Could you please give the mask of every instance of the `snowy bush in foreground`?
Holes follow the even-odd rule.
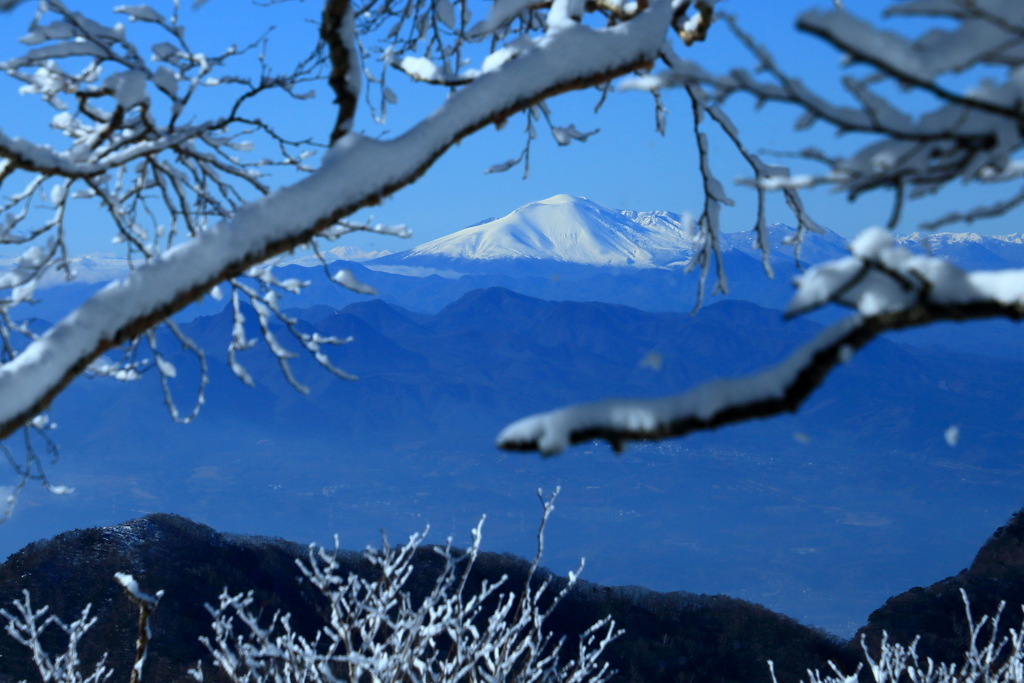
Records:
[[[1009,629],[1007,636],[999,637],[999,624],[1006,602],[1001,602],[994,616],[984,616],[975,624],[967,592],[960,588],[966,614],[968,640],[963,664],[936,663],[930,658],[921,659],[916,650],[920,635],[908,646],[888,642],[888,633],[883,631],[877,659],[872,656],[865,637],[861,636],[861,644],[872,681],[876,683],[898,683],[905,680],[914,683],[1020,683],[1024,680],[1024,624],[1020,630]],[[834,663],[830,662],[832,673],[822,676],[820,671],[808,671],[809,683],[859,683],[863,664],[852,674],[843,674]],[[773,683],[777,683],[773,662],[769,661]],[[982,635],[988,626],[988,639]]]
[[[450,537],[444,547],[421,548],[425,533],[413,534],[406,544],[392,548],[385,537],[381,549],[368,548],[363,555],[372,567],[372,576],[340,575],[337,542],[333,551],[311,545],[306,561],[297,560],[300,570],[325,599],[324,624],[310,640],[292,629],[290,615],[277,613],[268,619],[258,611],[252,592],[233,595],[225,588],[217,605],[206,605],[213,619],[213,637],[201,636],[219,673],[234,683],[367,682],[400,682],[513,681],[524,683],[605,683],[614,672],[600,658],[606,646],[620,634],[610,617],[600,620],[580,636],[577,651],[564,657],[562,640],[555,641],[544,629],[545,621],[577,582],[579,571],[569,573],[565,587],[549,595],[553,577],[535,577],[543,551],[544,530],[559,490],[546,500],[542,498],[543,514],[538,536],[538,550],[519,595],[506,588],[507,576],[493,583],[484,581],[477,592],[468,595],[467,583],[479,550],[483,520],[472,530],[472,543],[465,553],[454,550]],[[8,622],[6,631],[32,651],[33,661],[44,683],[101,683],[113,673],[102,659],[88,676],[79,672],[78,642],[95,622],[87,605],[79,620],[67,625],[44,608],[33,611],[27,591],[23,600],[15,601],[16,614],[0,610]],[[162,593],[147,597],[128,575],[118,574],[118,580],[141,610],[136,660],[131,683],[140,680],[149,638],[148,620]],[[444,565],[426,595],[417,603],[409,586],[418,552],[435,552]],[[68,634],[68,650],[54,659],[41,647],[40,636],[53,624]],[[199,682],[206,676],[201,662],[190,673]]]

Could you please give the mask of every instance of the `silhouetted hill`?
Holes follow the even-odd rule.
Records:
[[[859,642],[860,634],[864,633],[874,652],[884,629],[895,642],[909,643],[917,634],[922,636],[917,652],[923,657],[930,657],[937,661],[961,663],[967,642],[968,624],[960,590],[967,592],[975,624],[985,615],[994,615],[1002,601],[1007,602],[999,632],[1004,636],[1010,629],[1021,630],[1021,607],[1024,603],[1024,510],[1020,510],[991,536],[978,552],[970,566],[954,576],[944,579],[924,588],[917,587],[890,599],[880,608],[871,614],[867,625],[861,629],[853,642]],[[987,642],[988,632],[983,632],[983,642]]]
[[[637,587],[607,587],[583,581],[573,590],[547,623],[553,634],[568,637],[567,652],[576,647],[572,638],[609,613],[627,633],[607,649],[605,659],[620,672],[616,682],[769,683],[767,661],[774,661],[779,682],[792,683],[803,678],[807,669],[824,669],[830,660],[851,673],[861,657],[859,642],[862,633],[876,653],[883,628],[893,642],[907,644],[920,635],[918,654],[940,662],[961,663],[968,640],[960,587],[968,591],[975,620],[995,613],[1001,599],[1009,605],[1001,628],[1019,628],[1018,605],[1024,603],[1024,509],[991,536],[968,569],[926,588],[916,588],[888,600],[848,644],[756,604],[723,595],[709,596],[683,592],[660,593]],[[129,671],[133,657],[138,614],[112,579],[115,571],[131,571],[145,591],[166,590],[151,623],[153,633],[145,680],[157,683],[185,680],[185,671],[202,658],[207,673],[211,673],[209,657],[197,637],[211,633],[204,603],[214,603],[224,587],[233,593],[253,590],[261,613],[291,612],[296,630],[310,636],[321,623],[319,615],[320,596],[300,575],[294,561],[306,557],[306,548],[275,538],[226,534],[175,515],[155,514],[110,527],[77,530],[28,545],[0,566],[0,606],[7,606],[27,588],[37,609],[48,604],[52,613],[70,621],[88,603],[99,621],[79,647],[86,666],[106,652],[116,672]],[[483,552],[476,564],[466,590],[475,593],[483,579],[492,582],[507,574],[511,590],[523,585],[529,564],[513,555]],[[27,648],[0,634],[0,683],[35,679]],[[415,602],[429,591],[440,568],[440,558],[426,546],[418,551],[415,573],[407,585]],[[360,554],[341,552],[343,571],[367,575],[373,570]],[[564,586],[565,578],[552,577],[555,591]],[[552,574],[541,569],[537,581]]]
[[[208,675],[211,663],[198,637],[211,634],[205,603],[214,603],[224,587],[234,593],[252,589],[265,617],[280,609],[293,614],[292,625],[301,633],[310,635],[319,624],[317,592],[300,576],[294,560],[307,555],[303,547],[277,539],[223,534],[175,515],[155,514],[111,527],[78,530],[29,545],[0,565],[0,605],[7,606],[27,588],[36,606],[49,605],[52,613],[70,620],[89,602],[98,621],[81,645],[80,653],[88,668],[106,650],[117,679],[131,669],[138,614],[112,579],[115,571],[131,571],[144,591],[166,590],[152,621],[152,638],[144,679],[152,683],[186,681],[185,671],[202,658]],[[583,582],[567,598],[548,622],[551,631],[568,637],[567,652],[574,650],[573,638],[609,612],[627,633],[609,648],[606,658],[620,673],[617,681],[717,683],[768,683],[767,659],[774,659],[781,680],[796,681],[807,667],[819,668],[829,659],[846,662],[839,641],[757,605],[724,596],[706,596],[680,592],[662,594],[640,588],[610,588]],[[529,564],[509,554],[482,553],[466,588],[472,593],[484,578],[492,582],[507,573],[511,589],[523,585]],[[27,649],[0,633],[0,683],[36,679]],[[428,548],[420,549],[410,587],[416,601],[430,589],[440,567],[438,556]],[[370,573],[371,567],[359,554],[342,553],[344,572]],[[565,578],[554,578],[555,591],[564,586]],[[542,571],[535,580],[550,575]]]

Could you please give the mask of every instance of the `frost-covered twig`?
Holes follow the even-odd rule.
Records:
[[[553,578],[533,581],[543,548],[544,529],[558,490],[547,501],[541,496],[544,512],[538,538],[538,552],[518,600],[512,592],[504,592],[507,576],[493,583],[484,580],[476,593],[468,593],[467,582],[479,552],[483,519],[472,531],[472,544],[466,552],[455,551],[450,537],[445,546],[432,548],[444,564],[422,601],[413,598],[407,585],[425,548],[421,548],[425,533],[412,535],[407,543],[393,548],[384,536],[381,549],[369,549],[363,554],[371,568],[371,576],[341,575],[337,539],[333,551],[311,545],[307,561],[298,563],[302,573],[325,598],[324,624],[310,640],[293,631],[289,615],[273,614],[269,620],[259,617],[252,592],[233,595],[225,589],[217,606],[206,606],[214,619],[214,638],[201,638],[213,657],[215,667],[233,683],[296,683],[310,681],[337,681],[395,683],[402,681],[498,681],[582,683],[605,683],[613,672],[599,659],[604,649],[619,633],[610,619],[604,618],[581,635],[576,657],[562,656],[562,641],[554,642],[543,627],[553,610],[575,585],[579,572],[570,572],[567,584],[555,595],[546,596]],[[198,665],[192,675],[202,682],[203,672]]]
[[[235,320],[235,327],[229,351],[232,370],[245,383],[251,385],[252,379],[237,360],[236,351],[250,348],[251,344],[244,338],[243,317],[239,304],[239,294],[247,297],[256,314],[261,333],[270,351],[278,360],[282,373],[291,386],[301,393],[308,394],[308,387],[298,381],[292,372],[289,361],[299,355],[284,347],[278,340],[271,328],[272,321],[277,320],[286,330],[319,365],[341,379],[352,380],[356,377],[334,366],[321,347],[331,345],[342,345],[352,341],[352,337],[341,338],[299,331],[298,320],[287,315],[280,309],[277,296],[277,288],[297,294],[306,284],[293,279],[279,282],[269,267],[251,269],[248,275],[258,280],[265,290],[261,293],[238,278],[230,280],[233,289],[232,304]],[[356,291],[361,285],[348,270],[341,270],[332,277],[334,281]]]
[[[36,450],[33,439],[41,440],[46,453],[51,456],[51,465],[59,459],[59,451],[47,432],[57,427],[45,413],[36,416],[27,424],[21,428],[23,439],[23,461],[21,461],[15,451],[1,442],[0,449],[17,478],[17,483],[10,489],[3,503],[3,511],[0,515],[0,523],[6,522],[13,513],[14,507],[20,494],[29,481],[37,481],[49,492],[58,495],[66,495],[74,492],[74,488],[51,484],[45,472],[42,460]]]
[[[706,98],[698,85],[687,86],[693,108],[693,123],[699,156],[699,164],[703,185],[704,205],[702,213],[697,220],[698,233],[697,248],[687,267],[688,272],[699,265],[700,269],[696,308],[700,306],[703,300],[706,280],[713,258],[717,269],[717,280],[713,293],[728,293],[728,285],[721,253],[720,234],[720,219],[721,205],[733,206],[734,202],[727,196],[720,182],[713,174],[710,164],[708,137],[699,129],[706,110],[705,104]]]
[[[1024,628],[1008,630],[1008,635],[1000,636],[999,624],[1006,602],[1001,602],[994,615],[987,615],[975,622],[966,590],[960,589],[966,614],[967,636],[963,663],[935,662],[930,657],[922,659],[916,651],[921,637],[916,637],[909,646],[890,642],[888,633],[884,631],[878,647],[878,657],[872,656],[866,636],[862,634],[861,644],[871,681],[875,683],[897,683],[908,680],[917,683],[1024,683]],[[853,674],[843,674],[834,662],[829,662],[832,672],[823,676],[820,671],[809,671],[809,683],[857,683],[863,664]],[[777,683],[773,661],[768,661],[772,682]]]
[[[699,233],[699,247],[688,265],[689,270],[700,266],[697,306],[702,302],[707,277],[714,261],[717,278],[714,292],[728,291],[724,262],[718,256],[719,215],[722,203],[730,206],[734,203],[726,197],[723,186],[711,173],[709,148],[706,135],[700,131],[700,124],[705,114],[714,121],[755,173],[752,181],[740,180],[741,184],[752,185],[756,191],[758,207],[754,227],[757,247],[761,253],[762,266],[768,277],[775,277],[770,258],[771,247],[765,211],[766,193],[773,190],[781,190],[798,226],[796,234],[787,238],[785,243],[793,246],[795,260],[799,266],[801,245],[807,233],[823,231],[805,209],[798,191],[801,185],[791,180],[789,168],[767,164],[745,144],[735,124],[715,99],[708,96],[701,83],[711,80],[710,76],[697,66],[683,59],[666,43],[659,57],[672,69],[670,79],[664,74],[656,76],[645,75],[628,80],[619,87],[623,90],[648,90],[655,96],[659,130],[665,125],[660,89],[668,85],[682,85],[689,95],[694,113],[694,126],[705,198],[703,212],[696,222]]]

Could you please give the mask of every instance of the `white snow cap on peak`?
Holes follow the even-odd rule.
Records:
[[[409,257],[428,256],[481,260],[508,259],[542,259],[597,266],[659,267],[678,261],[692,253],[693,240],[686,232],[680,215],[664,212],[639,212],[614,210],[586,198],[559,194],[544,200],[527,204],[504,217],[471,227],[414,248],[409,253]]]
[[[587,198],[560,194],[544,200],[529,203],[501,218],[486,221],[414,248],[400,255],[402,262],[411,263],[422,257],[439,257],[479,261],[526,259],[554,261],[592,266],[643,268],[677,267],[688,262],[694,252],[695,238],[681,215],[664,211],[639,211],[611,209]],[[801,262],[813,263],[846,255],[845,239],[827,229],[823,235],[807,234],[801,252]],[[751,230],[721,234],[722,251],[740,251],[760,261],[758,237]],[[785,243],[796,231],[780,223],[768,227],[773,250],[773,259],[792,260],[792,247]]]

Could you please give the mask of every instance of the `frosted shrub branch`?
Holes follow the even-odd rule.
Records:
[[[919,636],[908,646],[889,642],[887,633],[883,631],[877,658],[872,656],[865,636],[861,635],[861,644],[870,677],[876,683],[897,683],[908,680],[914,683],[1024,683],[1024,629],[1009,629],[1007,635],[999,636],[999,624],[1006,602],[1001,602],[995,615],[982,617],[977,623],[973,618],[967,593],[961,588],[967,623],[967,642],[963,664],[937,663],[927,657],[923,662],[917,651]],[[831,661],[832,673],[823,676],[820,671],[809,671],[809,683],[857,683],[862,667],[852,674],[845,675]],[[768,661],[773,683],[777,683],[773,661]]]
[[[90,617],[91,605],[86,605],[78,619],[68,624],[49,612],[49,608],[45,606],[37,610],[33,610],[27,589],[23,594],[23,599],[14,601],[15,613],[0,608],[0,615],[7,620],[6,632],[18,642],[31,650],[32,661],[39,673],[41,680],[48,683],[100,683],[109,679],[114,671],[106,666],[105,656],[96,664],[91,674],[87,675],[79,670],[82,666],[78,652],[78,646],[82,638],[96,622],[96,617]],[[53,625],[67,636],[68,645],[64,653],[54,657],[45,651],[41,643],[42,636]]]
[[[581,636],[579,658],[560,663],[561,643],[554,643],[541,630],[552,609],[574,585],[577,574],[571,572],[567,586],[551,598],[548,608],[542,611],[538,603],[550,585],[549,578],[536,587],[528,580],[518,601],[512,593],[500,593],[508,577],[493,583],[484,582],[476,595],[467,596],[465,588],[481,542],[482,520],[473,531],[473,541],[467,553],[455,552],[450,538],[444,548],[432,548],[445,562],[432,588],[418,606],[405,588],[424,535],[415,533],[405,545],[392,548],[385,538],[380,550],[370,549],[363,555],[373,568],[374,578],[339,575],[338,548],[332,552],[311,546],[307,562],[298,563],[303,574],[328,600],[327,624],[310,641],[292,631],[288,615],[275,614],[264,627],[252,610],[253,594],[231,595],[225,590],[217,607],[207,606],[214,618],[215,639],[204,639],[219,669],[235,682],[328,680],[369,681],[429,680],[436,681],[480,680],[512,680],[605,681],[611,672],[597,661],[602,649],[617,635],[613,623],[604,619]],[[545,504],[539,540],[558,491]],[[245,624],[245,635],[235,635],[234,623]]]
[[[36,610],[32,609],[30,594],[25,589],[22,599],[14,599],[14,613],[0,608],[0,616],[7,620],[6,633],[30,650],[33,663],[43,683],[102,683],[110,679],[114,672],[106,663],[106,654],[95,664],[91,673],[86,674],[78,652],[80,642],[96,621],[97,617],[90,617],[92,605],[86,605],[78,619],[67,624],[54,614],[50,614],[48,605]],[[135,660],[129,683],[141,683],[150,634],[149,620],[164,592],[159,590],[154,596],[142,592],[134,578],[129,574],[117,573],[114,578],[121,585],[129,599],[140,608],[139,629]],[[47,652],[41,642],[46,631],[54,626],[68,638],[65,652],[55,657]]]
[[[233,595],[225,588],[217,605],[205,605],[211,616],[213,635],[199,637],[211,654],[214,668],[231,683],[369,683],[485,681],[531,683],[606,683],[614,673],[600,658],[606,647],[622,633],[610,617],[600,620],[580,635],[574,652],[543,629],[558,604],[575,588],[581,569],[571,573],[560,589],[553,590],[553,575],[535,576],[544,550],[544,531],[559,492],[558,488],[547,498],[538,490],[543,509],[536,555],[518,597],[507,585],[507,575],[494,582],[483,580],[476,591],[467,587],[481,545],[483,517],[471,533],[473,541],[467,551],[456,550],[450,537],[444,546],[422,546],[426,532],[413,534],[405,544],[392,547],[385,534],[380,549],[368,548],[363,555],[371,570],[365,575],[342,575],[337,538],[333,551],[311,544],[306,560],[296,560],[302,575],[321,593],[324,624],[310,639],[293,630],[290,615],[277,612],[266,619],[252,592]],[[87,676],[78,655],[79,643],[96,621],[88,604],[77,621],[67,624],[44,608],[33,610],[28,592],[14,603],[14,613],[0,608],[7,633],[29,649],[43,683],[103,683],[113,675],[104,655]],[[140,611],[135,661],[129,683],[140,683],[151,636],[149,621],[164,593],[145,594],[130,574],[117,573],[114,577]],[[426,552],[441,558],[442,567],[422,598],[413,596],[410,580]],[[53,626],[67,634],[67,651],[53,658],[41,644],[45,631]],[[205,679],[202,662],[188,672],[199,682]]]
[[[425,534],[413,534],[407,543],[393,548],[385,536],[380,549],[368,549],[363,555],[371,567],[371,576],[341,575],[337,540],[333,551],[311,545],[307,560],[298,562],[299,569],[325,599],[324,624],[311,639],[294,632],[288,614],[260,618],[252,592],[234,595],[225,590],[216,606],[206,605],[213,619],[214,638],[201,638],[211,654],[216,668],[234,683],[322,681],[439,681],[557,681],[567,683],[605,683],[613,672],[599,660],[602,651],[620,633],[608,617],[581,634],[577,653],[563,653],[563,644],[544,632],[544,622],[576,583],[578,572],[570,573],[566,585],[550,596],[551,577],[533,581],[543,547],[544,528],[558,491],[543,503],[544,511],[538,538],[538,552],[518,599],[506,588],[507,576],[493,583],[484,581],[476,593],[467,591],[467,582],[479,552],[483,518],[472,532],[472,544],[466,552],[455,551],[450,537],[444,547],[421,548]],[[431,550],[443,560],[443,567],[422,601],[412,597],[408,583],[418,557]],[[202,667],[195,668],[192,676],[203,681]]]
[[[30,481],[37,481],[49,492],[58,495],[72,494],[75,489],[65,486],[51,484],[46,474],[43,461],[34,442],[40,441],[46,454],[50,456],[50,464],[55,464],[59,457],[59,451],[47,432],[56,427],[45,414],[39,414],[20,429],[22,438],[21,453],[16,448],[0,442],[0,450],[14,473],[16,478],[16,483],[5,491],[5,499],[0,503],[3,507],[0,513],[0,523],[6,522],[12,514],[19,494]]]

